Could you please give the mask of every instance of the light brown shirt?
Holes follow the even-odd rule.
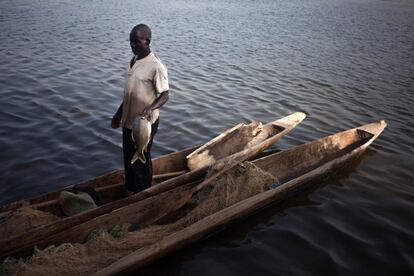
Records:
[[[136,116],[141,115],[145,108],[151,105],[160,93],[169,90],[167,69],[157,57],[152,52],[149,55],[142,59],[136,61],[132,67],[128,65],[125,88],[124,90],[123,109],[121,121],[122,121],[122,126],[132,130],[133,120]],[[150,116],[150,122],[153,123],[159,118],[159,110],[155,109]]]

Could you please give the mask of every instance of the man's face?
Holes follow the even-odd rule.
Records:
[[[148,36],[144,31],[138,30],[137,32],[130,34],[130,44],[132,51],[135,55],[139,55],[139,54],[147,52],[149,48],[149,41]]]

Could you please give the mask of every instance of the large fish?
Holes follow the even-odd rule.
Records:
[[[136,146],[136,151],[131,160],[131,165],[139,159],[142,163],[146,163],[146,159],[144,154],[147,149],[148,144],[150,140],[151,134],[151,124],[145,117],[141,117],[139,116],[134,119],[132,131],[131,135],[134,142]]]

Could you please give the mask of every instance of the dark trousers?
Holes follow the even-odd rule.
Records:
[[[151,129],[151,138],[148,145],[147,149],[145,153],[146,163],[144,164],[138,160],[133,164],[131,164],[131,160],[135,152],[136,148],[135,144],[132,139],[131,134],[132,130],[127,128],[123,128],[123,153],[124,157],[125,179],[125,186],[128,191],[135,192],[139,192],[151,186],[152,178],[152,163],[150,151],[152,146],[153,139],[157,131],[158,127],[159,120],[158,120],[152,124]]]

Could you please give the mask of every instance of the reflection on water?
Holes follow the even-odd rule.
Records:
[[[384,118],[389,126],[359,163],[323,181],[322,187],[308,196],[309,204],[301,201],[288,208],[272,207],[196,246],[148,268],[153,273],[216,274],[236,275],[251,272],[266,274],[349,274],[403,272],[414,269],[413,250],[413,176],[414,120],[413,116],[414,58],[414,6],[411,1],[349,0],[282,1],[278,0],[242,1],[127,1],[7,1],[2,2],[0,18],[0,101],[1,105],[0,140],[0,204],[46,192],[80,180],[87,179],[122,166],[120,131],[109,129],[110,119],[122,99],[125,68],[130,56],[128,37],[129,29],[136,23],[145,22],[153,28],[153,49],[168,66],[171,83],[171,99],[161,113],[161,121],[153,149],[155,156],[203,142],[237,123],[251,120],[270,121],[296,111],[305,111],[309,116],[298,128],[278,143],[277,149],[285,149],[345,129]]]

